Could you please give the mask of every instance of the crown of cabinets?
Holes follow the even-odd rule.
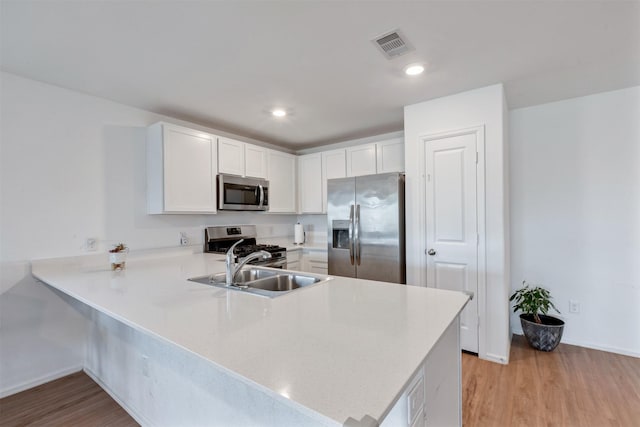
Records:
[[[402,137],[373,143],[299,156],[298,161],[299,205],[299,213],[326,213],[327,199],[327,180],[331,179],[391,172],[404,172],[404,143]]]
[[[222,173],[262,178],[269,180],[270,213],[326,213],[328,179],[379,173],[404,171],[404,146],[402,138],[299,156],[171,124],[160,122],[149,127],[147,131],[147,185],[148,213],[153,214],[168,214],[189,213],[208,214],[217,212],[217,196],[216,175]]]
[[[156,123],[147,129],[147,191],[148,213],[153,214],[188,213],[216,213],[217,201],[216,174],[223,173],[263,178],[270,181],[270,212],[287,213],[296,213],[296,156],[281,152],[167,123]]]

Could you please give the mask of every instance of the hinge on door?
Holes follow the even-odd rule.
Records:
[[[478,164],[479,158],[479,154],[480,153],[476,152],[476,164]]]
[[[477,242],[476,243],[478,247],[480,239],[479,233],[476,234],[477,238]]]
[[[429,174],[427,174],[427,182],[430,182],[431,180],[431,175]]]

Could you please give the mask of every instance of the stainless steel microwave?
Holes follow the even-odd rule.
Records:
[[[218,210],[224,210],[247,211],[266,211],[269,207],[268,195],[269,191],[269,181],[258,178],[242,177],[233,175],[219,174],[217,178],[218,188]]]

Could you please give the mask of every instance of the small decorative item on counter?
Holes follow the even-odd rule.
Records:
[[[109,250],[110,259],[111,265],[111,269],[115,271],[122,270],[125,268],[126,261],[126,257],[129,249],[124,243],[120,243],[115,245],[113,249]]]

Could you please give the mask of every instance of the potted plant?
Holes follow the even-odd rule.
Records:
[[[520,318],[523,332],[528,342],[533,348],[544,351],[551,351],[556,348],[560,341],[563,333],[564,323],[561,319],[546,315],[551,307],[559,314],[561,314],[551,301],[550,291],[540,286],[529,287],[525,280],[523,283],[524,287],[511,294],[510,301],[514,301],[514,312],[521,310]]]
[[[109,252],[111,265],[111,270],[122,270],[125,268],[126,260],[126,256],[129,250],[125,243],[119,243],[112,248]]]

